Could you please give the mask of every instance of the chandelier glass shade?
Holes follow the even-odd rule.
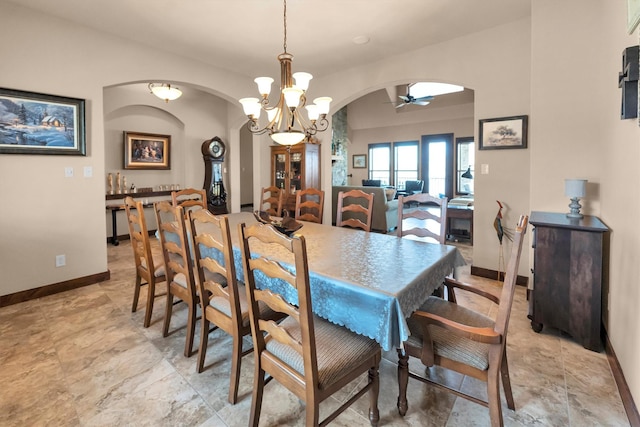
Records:
[[[321,97],[313,99],[313,104],[307,105],[306,93],[313,75],[305,72],[297,72],[292,74],[291,67],[293,56],[286,51],[287,32],[286,25],[286,0],[284,0],[284,52],[277,57],[280,63],[281,79],[279,96],[275,105],[271,105],[269,97],[274,79],[269,77],[259,77],[254,80],[257,85],[260,98],[243,98],[239,100],[243,107],[244,112],[249,119],[247,126],[250,131],[255,134],[261,134],[268,133],[275,142],[282,145],[295,145],[328,128],[328,121],[326,117],[329,111],[332,99],[328,97]],[[263,110],[266,115],[266,124],[260,126],[259,119]],[[302,112],[303,107],[307,110],[306,118]]]
[[[151,93],[168,103],[170,101],[174,100],[178,98],[182,95],[182,91],[175,87],[173,87],[167,83],[149,83],[148,87]]]

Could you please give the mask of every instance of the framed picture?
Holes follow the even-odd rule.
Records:
[[[353,155],[353,168],[366,168],[367,166],[367,155],[365,154],[360,154],[358,155]]]
[[[85,100],[9,89],[0,88],[0,154],[44,154],[86,156],[85,123]]]
[[[633,33],[637,27],[640,20],[640,0],[627,0],[628,7],[628,11],[627,28],[629,34]]]
[[[518,116],[488,119],[479,120],[479,150],[498,149],[508,149],[527,148],[527,130],[528,116]]]
[[[124,131],[124,169],[170,169],[170,149],[171,135],[166,135],[156,134]]]

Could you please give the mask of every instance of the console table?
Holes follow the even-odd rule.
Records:
[[[112,200],[122,200],[128,196],[130,196],[136,199],[171,195],[172,190],[164,190],[162,191],[141,192],[131,193],[105,194],[105,198],[107,201]],[[117,229],[117,212],[125,209],[124,204],[114,204],[112,205],[106,205],[106,209],[111,212],[112,220],[112,237],[108,240],[115,246],[119,245]],[[146,208],[153,207],[153,203],[147,203],[142,206]]]
[[[529,295],[529,317],[533,331],[540,332],[545,324],[566,332],[588,349],[599,352],[601,345],[601,299],[603,275],[604,240],[609,230],[597,217],[585,215],[582,219],[570,219],[563,213],[532,212],[529,221],[533,226],[532,246],[534,250],[533,287]]]

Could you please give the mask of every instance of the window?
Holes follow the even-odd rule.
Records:
[[[391,143],[379,143],[377,144],[369,144],[369,179],[380,179],[382,186],[390,185],[391,175]]]
[[[396,188],[403,189],[407,180],[418,180],[418,141],[394,142],[394,184]]]
[[[422,178],[425,182],[425,191],[436,197],[447,196],[450,200],[453,196],[453,134],[442,134],[438,135],[422,135]]]
[[[457,158],[456,163],[456,192],[459,194],[473,194],[474,190],[474,180],[473,178],[475,174],[474,168],[475,160],[475,147],[474,140],[472,137],[456,138],[456,154]]]

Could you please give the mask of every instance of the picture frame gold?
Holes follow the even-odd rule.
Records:
[[[124,169],[136,169],[141,170],[145,169],[152,170],[166,170],[170,169],[171,145],[171,135],[167,135],[148,133],[124,131]]]

